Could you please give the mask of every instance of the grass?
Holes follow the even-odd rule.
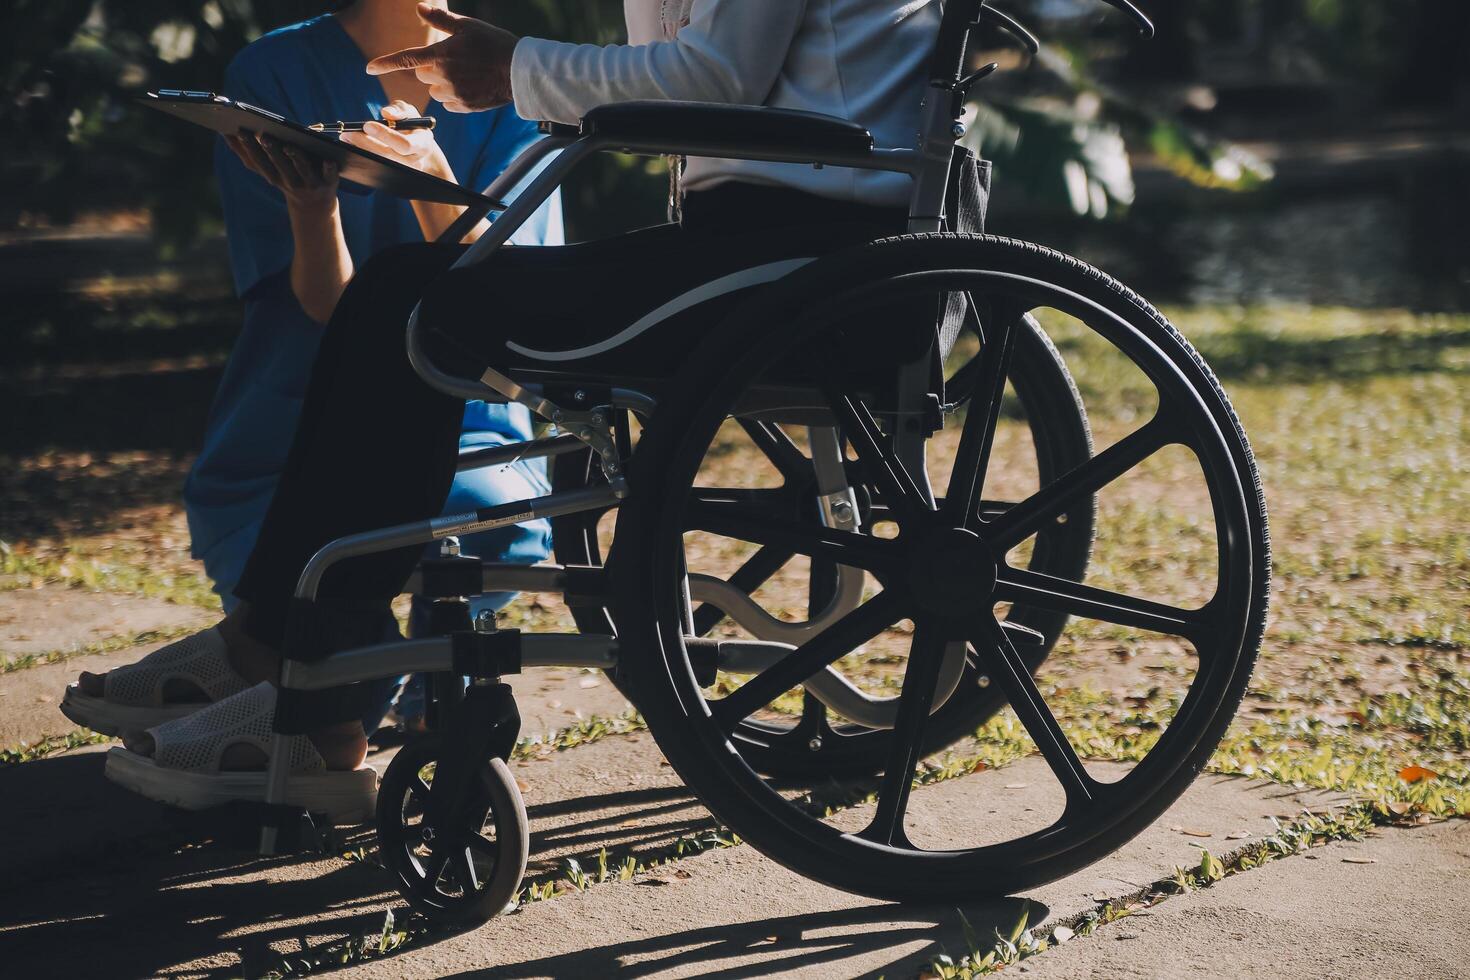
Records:
[[[103,744],[115,741],[112,737],[79,728],[65,734],[46,736],[34,742],[22,742],[17,745],[6,748],[0,748],[0,768],[32,762],[56,753],[63,752],[90,745]]]
[[[65,649],[0,658],[0,676],[29,668],[65,662],[80,657],[116,652],[149,643],[159,643],[174,640],[196,631],[197,627],[192,625],[145,630],[113,636],[89,643],[75,645]]]
[[[218,610],[221,605],[207,578],[198,570],[179,571],[166,565],[160,566],[149,562],[149,549],[124,549],[121,555],[110,554],[113,543],[104,536],[99,539],[80,538],[59,548],[0,542],[0,591],[55,586],[145,596],[203,609]],[[187,556],[174,554],[172,558],[187,560]]]

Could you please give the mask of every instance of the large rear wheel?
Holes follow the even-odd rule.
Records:
[[[1269,570],[1265,511],[1250,451],[1221,387],[1194,351],[1152,308],[1116,282],[1066,256],[1024,243],[984,236],[934,235],[887,240],[808,266],[731,317],[687,369],[684,388],[657,416],[638,448],[632,494],[619,515],[614,583],[622,655],[656,739],[680,775],[732,829],[778,861],[810,877],[850,891],[895,900],[945,900],[1008,892],[1060,877],[1111,852],[1161,814],[1191,782],[1218,743],[1243,694],[1264,627]],[[995,470],[1006,386],[1031,315],[1062,321],[1084,342],[1127,363],[1153,394],[1152,408],[1099,452],[1044,478],[1036,489],[998,507],[989,488],[1006,482]],[[709,677],[692,662],[686,579],[770,548],[863,572],[870,583],[858,605],[760,669]],[[1117,648],[1163,646],[1182,662],[1151,681],[1152,728],[1130,740],[1132,764],[1089,764],[1037,682],[1009,610],[1041,608],[1070,618]],[[973,396],[957,434],[931,440],[924,475],[894,449],[901,406],[890,353],[864,313],[924,293],[968,292],[983,322]],[[788,517],[774,488],[730,484],[729,432],[786,417],[838,426],[880,518],[880,534],[857,533]],[[837,667],[867,679],[867,697],[889,699],[895,712],[872,781],[818,787],[767,782],[755,727],[804,717],[814,683]],[[937,789],[914,791],[936,771],[921,769],[937,720],[961,690],[953,681],[957,662],[1008,705],[1025,743],[1051,790],[1008,813],[1004,777],[993,771],[965,777],[985,797],[983,810]],[[1125,497],[1099,518],[1098,537],[1150,558],[1108,566],[1106,578],[1038,572],[1030,564],[1044,536],[1076,509],[1121,488]],[[1137,502],[1152,492],[1190,497],[1202,516],[1185,530],[1140,515]]]

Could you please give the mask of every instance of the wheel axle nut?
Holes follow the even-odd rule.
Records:
[[[432,826],[426,826],[422,828],[421,835],[423,841],[427,843],[432,842],[435,838],[435,832]]]
[[[981,688],[987,688],[991,685],[991,680],[988,675],[981,675],[978,679],[978,686]]]
[[[809,751],[816,752],[822,750],[823,742],[820,736],[814,736],[809,740],[808,745]]]

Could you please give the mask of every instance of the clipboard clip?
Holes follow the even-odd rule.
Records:
[[[148,93],[159,98],[183,101],[204,102],[225,102],[229,100],[213,92],[205,91],[170,89],[161,89],[156,93]]]

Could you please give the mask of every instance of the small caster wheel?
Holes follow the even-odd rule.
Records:
[[[520,885],[528,860],[529,835],[527,814],[515,780],[502,760],[494,757],[477,767],[472,787],[476,797],[453,826],[433,826],[428,817],[428,799],[444,740],[439,734],[426,735],[404,747],[388,767],[378,792],[377,830],[382,860],[394,878],[397,889],[414,909],[441,924],[460,926],[477,926],[505,910]]]

